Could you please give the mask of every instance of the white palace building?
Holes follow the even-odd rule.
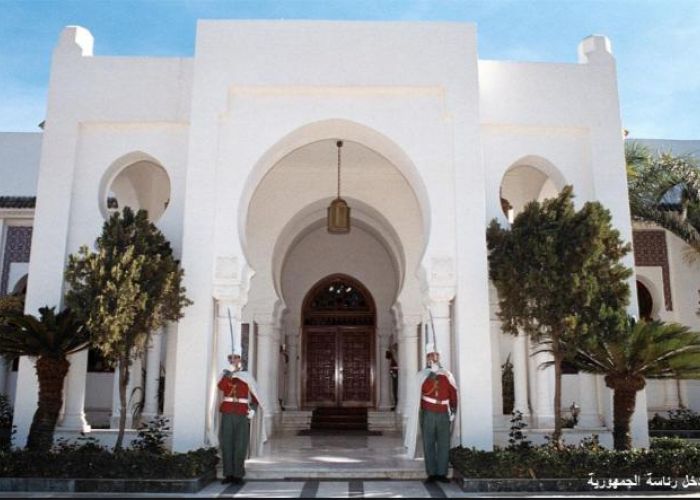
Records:
[[[172,421],[172,449],[182,451],[213,443],[214,383],[231,349],[230,312],[234,339],[271,403],[266,423],[270,432],[308,428],[315,407],[367,407],[370,429],[402,429],[408,395],[421,362],[431,317],[444,364],[455,373],[461,397],[457,423],[460,444],[487,449],[506,442],[510,416],[503,404],[524,412],[533,436],[544,436],[553,426],[553,369],[536,369],[545,358],[529,356],[527,339],[502,335],[496,313],[497,300],[487,272],[486,227],[494,217],[504,223],[528,201],[552,196],[567,183],[574,186],[577,204],[598,199],[612,212],[615,225],[636,248],[625,263],[637,270],[629,285],[639,289],[647,315],[700,327],[696,311],[700,271],[683,260],[683,242],[658,227],[631,225],[615,61],[608,38],[594,34],[578,44],[578,63],[532,63],[478,59],[476,26],[469,23],[200,21],[193,57],[177,58],[93,56],[93,37],[85,27],[64,28],[53,53],[44,128],[40,133],[0,133],[0,295],[27,289],[26,310],[62,303],[66,259],[82,245],[93,245],[110,211],[126,206],[145,209],[171,242],[185,270],[186,293],[193,301],[182,320],[156,333],[145,357],[134,361],[131,392],[144,401],[132,425],[161,413]],[[93,352],[72,355],[58,435],[69,436],[84,431],[107,442],[113,438],[118,408],[114,376]],[[563,410],[575,403],[581,408],[578,426],[564,433],[569,442],[594,432],[610,443],[611,394],[599,376],[565,374]],[[639,396],[633,427],[635,444],[648,444],[647,416],[683,405],[700,410],[700,387],[693,382],[652,382]],[[37,400],[37,382],[31,358],[0,364],[0,389],[14,398],[17,445],[24,444]],[[351,211],[351,231],[332,235],[326,229],[327,208],[338,192],[338,152],[341,156],[340,190]],[[394,352],[398,365],[398,402],[394,401],[387,350]],[[503,365],[512,365],[514,383],[504,391]]]

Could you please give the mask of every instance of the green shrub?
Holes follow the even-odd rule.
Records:
[[[185,453],[168,453],[156,454],[140,449],[128,449],[114,453],[90,437],[74,442],[59,441],[50,452],[43,453],[29,451],[25,449],[0,453],[0,477],[44,477],[65,478],[69,477],[121,479],[157,479],[194,478],[208,473],[215,474],[218,460],[216,448],[204,448]]]
[[[13,419],[13,408],[11,403],[7,394],[0,394],[0,428],[11,428]]]
[[[655,450],[675,450],[684,449],[690,447],[697,447],[697,445],[689,442],[687,440],[677,437],[655,437],[650,439],[650,449]]]
[[[510,421],[509,441],[508,450],[518,450],[529,449],[532,445],[531,441],[527,439],[523,430],[527,427],[527,423],[524,420],[522,412],[518,410],[512,413],[512,417]]]
[[[157,454],[165,454],[167,451],[165,445],[165,439],[167,438],[170,428],[168,425],[170,420],[161,416],[157,416],[147,424],[142,424],[136,438],[131,444],[131,448]]]
[[[24,295],[4,295],[0,297],[0,321],[2,321],[2,317],[10,315],[18,314],[22,314],[24,310]]]
[[[632,476],[637,474],[641,476],[651,472],[655,475],[682,477],[686,475],[695,475],[700,468],[700,448],[693,446],[677,448],[661,446],[650,450],[640,449],[625,451],[618,451],[601,448],[591,441],[582,445],[572,445],[557,449],[553,447],[541,446],[519,450],[497,449],[493,451],[485,451],[460,447],[451,449],[450,458],[453,465],[464,477],[479,478],[588,478],[590,473],[603,476]]]
[[[697,413],[687,408],[680,408],[680,409],[668,411],[668,419],[657,414],[649,421],[649,430],[700,430],[700,414]]]

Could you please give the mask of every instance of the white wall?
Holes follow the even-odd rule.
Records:
[[[0,132],[0,180],[0,196],[36,196],[41,148],[42,133]]]

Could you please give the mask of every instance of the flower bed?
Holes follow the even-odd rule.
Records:
[[[696,482],[700,481],[700,475],[696,480],[695,475],[700,473],[700,448],[672,439],[655,439],[651,449],[640,449],[624,452],[605,449],[590,442],[583,446],[566,446],[560,449],[544,446],[484,451],[459,447],[451,450],[450,455],[451,462],[463,488],[472,491],[582,491],[596,489],[591,479],[624,478],[637,483],[633,489],[655,490],[659,486],[666,486],[671,489],[671,480],[677,481],[677,485],[681,484],[680,478],[693,478]],[[669,484],[655,483],[665,477]],[[698,486],[692,485],[696,491]]]
[[[201,449],[185,453],[155,453],[141,449],[129,449],[114,453],[94,443],[80,445],[61,443],[48,453],[39,453],[26,450],[16,450],[0,453],[0,491],[104,491],[127,492],[132,491],[193,493],[197,491],[215,478],[218,459],[216,448]]]

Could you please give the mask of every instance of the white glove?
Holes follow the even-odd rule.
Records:
[[[455,413],[451,411],[449,413],[449,421],[452,422],[455,420]]]
[[[247,418],[252,420],[255,414],[255,410],[251,409],[249,409],[247,414]]]

